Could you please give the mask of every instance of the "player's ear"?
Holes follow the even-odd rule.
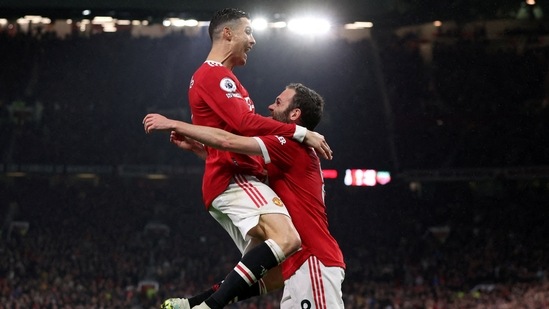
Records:
[[[290,113],[290,120],[295,121],[297,121],[301,116],[301,109],[299,108],[294,108]]]
[[[229,26],[223,28],[222,33],[223,38],[230,40],[232,39],[232,30]]]

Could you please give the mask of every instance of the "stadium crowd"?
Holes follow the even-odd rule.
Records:
[[[268,103],[289,82],[299,81],[321,91],[327,100],[326,116],[319,128],[336,152],[336,160],[322,163],[326,167],[362,166],[367,156],[369,165],[390,168],[398,161],[399,168],[490,167],[547,165],[548,151],[548,49],[542,45],[522,50],[509,44],[497,49],[483,40],[457,40],[451,44],[434,44],[432,64],[424,62],[415,36],[388,39],[377,51],[370,42],[314,41],[314,50],[305,44],[297,45],[288,37],[273,33],[274,40],[259,39],[246,68],[237,72],[253,97],[259,112],[265,111]],[[132,308],[139,309],[156,308],[165,297],[192,295],[216,282],[239,259],[235,248],[204,210],[200,197],[200,176],[155,181],[134,177],[105,176],[98,179],[79,180],[67,175],[40,175],[21,178],[0,178],[0,309],[27,308]],[[411,191],[407,183],[396,178],[388,186],[370,188],[349,188],[327,179],[327,202],[331,227],[344,252],[348,266],[343,289],[346,308],[549,308],[547,224],[548,184],[544,179],[522,181],[499,179],[477,182],[425,183],[421,189]],[[104,165],[141,164],[200,165],[198,159],[171,148],[165,136],[145,136],[140,119],[150,110],[189,120],[186,99],[187,80],[207,52],[208,41],[175,33],[161,38],[132,37],[123,33],[61,38],[45,33],[12,35],[0,30],[0,155],[3,163]],[[280,292],[231,306],[235,308],[277,308]],[[394,121],[394,132],[387,128],[382,93],[375,67],[380,63]],[[391,157],[387,140],[391,135],[398,151]],[[372,54],[380,51],[381,64]],[[322,59],[323,66],[314,65]]]
[[[206,213],[197,194],[200,182],[178,179],[166,180],[164,184],[134,179],[111,178],[96,183],[88,181],[15,179],[10,183],[2,182],[2,201],[9,201],[9,206],[2,205],[2,214],[9,219],[4,223],[0,245],[0,308],[157,308],[165,297],[192,295],[218,281],[238,259],[238,253],[231,241]],[[531,184],[500,182],[505,188],[478,189],[466,183],[429,186],[421,196],[406,189],[405,184],[395,183],[371,192],[349,192],[344,196],[329,195],[331,227],[342,246],[348,266],[343,291],[347,308],[545,308],[549,306],[548,256],[547,233],[547,189]],[[276,308],[281,294],[275,294],[247,301],[230,308]],[[29,222],[28,227],[21,226],[21,222]]]
[[[259,113],[266,114],[267,106],[286,84],[298,81],[321,91],[327,102],[325,118],[318,127],[338,152],[338,159],[351,165],[363,165],[362,153],[367,154],[372,166],[389,168],[492,167],[544,165],[549,154],[543,138],[548,135],[549,111],[548,47],[541,45],[516,46],[514,38],[492,44],[484,40],[459,40],[432,43],[432,62],[427,62],[421,54],[421,42],[413,35],[385,38],[376,50],[369,39],[351,43],[341,38],[297,42],[295,37],[276,33],[263,37],[257,33],[258,42],[247,65],[237,73],[250,92]],[[145,136],[140,129],[140,121],[147,112],[161,112],[170,116],[190,120],[187,108],[187,83],[207,52],[209,41],[205,36],[192,37],[175,33],[161,38],[135,37],[122,33],[97,34],[86,37],[76,35],[61,39],[53,35],[34,35],[22,33],[12,36],[0,31],[0,60],[3,68],[0,72],[0,118],[3,161],[13,163],[135,164],[152,163],[186,164],[189,158],[164,145],[165,139]],[[369,141],[369,143],[348,143],[347,140]],[[392,142],[395,146],[393,155],[389,156]],[[383,69],[380,75],[376,69],[379,64]],[[82,132],[87,132],[88,139],[82,139]],[[378,51],[381,57],[373,57]],[[321,60],[322,66],[314,65]]]

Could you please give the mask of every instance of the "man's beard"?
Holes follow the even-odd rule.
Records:
[[[285,123],[290,123],[289,114],[287,111],[285,111],[281,113],[277,113],[273,114],[272,118],[275,120]]]

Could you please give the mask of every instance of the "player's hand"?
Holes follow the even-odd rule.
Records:
[[[171,131],[170,138],[170,142],[182,149],[193,152],[194,154],[203,159],[206,159],[207,153],[202,144],[190,138],[180,134],[174,131]]]
[[[195,146],[196,141],[185,136],[181,135],[174,131],[171,131],[170,138],[170,142],[177,146],[178,147],[185,150],[192,151]]]
[[[313,131],[307,130],[306,137],[305,135],[304,143],[309,146],[314,148],[318,155],[325,159],[332,160],[333,158],[333,152],[330,148],[325,139],[323,135]]]
[[[174,127],[174,120],[166,118],[165,116],[158,114],[147,114],[143,120],[143,122],[144,128],[146,133],[150,133],[154,131],[165,131],[172,130]]]

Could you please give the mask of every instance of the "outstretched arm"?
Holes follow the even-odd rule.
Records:
[[[261,155],[261,148],[254,138],[250,137],[239,136],[223,130],[211,127],[194,125],[188,123],[167,118],[159,114],[147,114],[143,121],[145,131],[148,133],[155,131],[172,131],[170,140],[173,142],[175,141],[188,145],[188,140],[182,137],[187,137],[197,141],[213,148],[251,155]],[[180,148],[188,149],[186,146],[182,148],[179,144]]]
[[[215,78],[209,78],[201,83],[193,86],[199,89],[209,107],[225,122],[232,128],[235,128],[239,134],[246,136],[255,136],[278,135],[288,137],[314,148],[318,155],[323,158],[330,160],[333,158],[333,154],[324,136],[318,133],[309,131],[304,127],[293,124],[280,122],[273,119],[249,112],[250,110],[248,103],[236,102],[244,100],[242,97],[234,96],[228,97],[225,89],[219,87],[220,80],[226,76],[223,69],[219,69],[213,68],[210,74],[214,74]],[[226,108],[229,102],[235,108]]]

